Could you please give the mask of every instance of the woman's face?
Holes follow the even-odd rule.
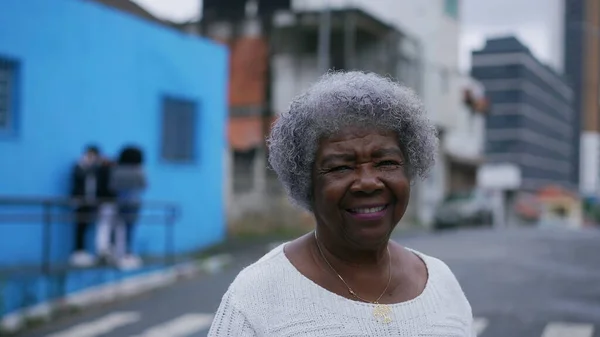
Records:
[[[345,128],[331,137],[321,141],[317,154],[313,170],[313,210],[318,223],[329,239],[342,240],[344,244],[359,248],[375,247],[388,240],[392,231],[405,212],[410,197],[410,183],[405,171],[405,159],[399,145],[395,133],[361,128]]]

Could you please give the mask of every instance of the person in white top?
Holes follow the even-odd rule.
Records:
[[[316,223],[315,231],[280,246],[240,272],[223,297],[209,332],[209,337],[282,336],[309,337],[326,336],[427,336],[452,337],[473,336],[473,318],[470,305],[452,271],[440,260],[403,247],[390,239],[391,233],[403,216],[410,198],[411,183],[417,178],[425,176],[434,163],[437,141],[436,129],[425,115],[422,103],[410,89],[376,74],[359,72],[333,72],[325,75],[307,91],[293,101],[288,111],[282,114],[274,124],[269,140],[269,162],[294,203],[313,213]]]

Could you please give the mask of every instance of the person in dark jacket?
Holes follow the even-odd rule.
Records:
[[[114,252],[112,251],[110,238],[118,219],[118,212],[116,196],[110,185],[112,170],[115,164],[108,160],[104,160],[99,167],[97,172],[98,182],[98,218],[96,236],[96,251],[101,263],[106,263],[111,261],[114,257]]]
[[[147,181],[145,172],[143,168],[143,151],[137,147],[133,146],[128,146],[123,149],[120,154],[116,165],[112,168],[110,182],[110,188],[115,194],[118,205],[118,210],[119,218],[116,224],[115,230],[117,265],[122,269],[130,269],[139,267],[141,264],[141,260],[133,254],[133,245],[134,229],[137,222],[140,210],[141,198],[142,194],[147,186]]]
[[[96,203],[98,196],[98,170],[102,161],[100,150],[96,145],[88,145],[82,156],[74,166],[71,175],[71,197],[75,198],[79,203],[75,209],[76,218],[74,239],[75,243],[71,259],[71,263],[77,266],[84,267],[94,264],[94,257],[89,253],[85,243],[85,236],[90,224],[94,220],[97,210]]]

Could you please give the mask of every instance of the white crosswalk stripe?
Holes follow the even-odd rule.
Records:
[[[167,336],[172,337],[185,337],[209,328],[212,322],[214,315],[204,314],[187,314],[175,319],[149,329],[135,337],[163,337]]]
[[[541,337],[592,337],[594,330],[594,326],[590,324],[584,324],[562,323],[555,322],[547,324]]]
[[[47,336],[48,337],[94,337],[109,333],[116,329],[136,322],[140,320],[140,314],[136,312],[116,312],[95,320],[77,325],[74,326],[62,332],[55,333]]]

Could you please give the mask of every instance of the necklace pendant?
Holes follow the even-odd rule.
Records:
[[[381,303],[375,303],[375,306],[373,310],[373,315],[375,318],[379,323],[388,324],[392,322],[392,318],[391,315],[392,311],[389,305],[379,304]]]

